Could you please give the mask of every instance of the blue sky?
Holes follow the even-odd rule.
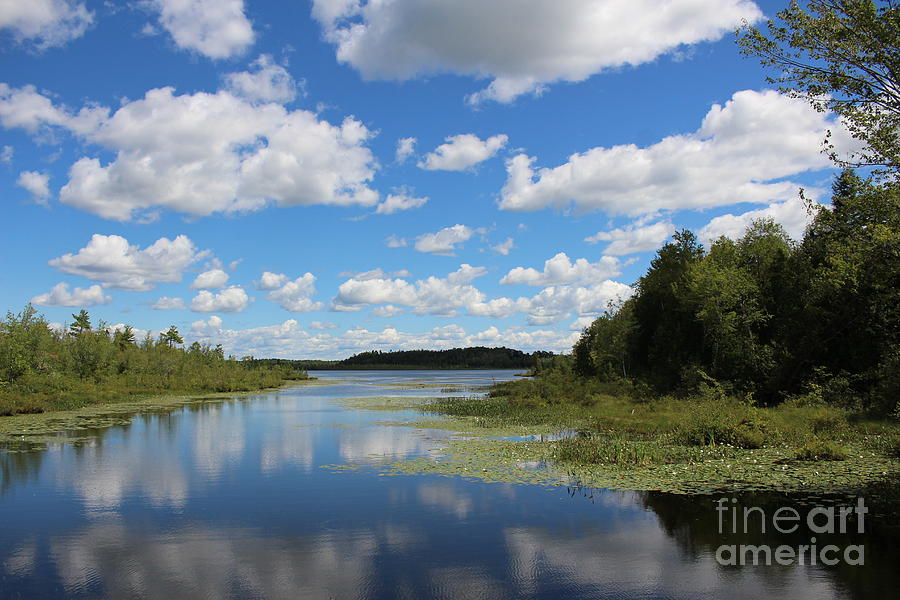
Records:
[[[251,0],[148,0],[144,1],[36,0],[0,4],[0,183],[4,204],[0,250],[0,305],[15,312],[30,300],[53,322],[63,323],[82,307],[107,323],[156,332],[175,323],[190,342],[221,343],[234,355],[335,358],[361,351],[487,345],[565,351],[608,302],[627,296],[657,249],[676,228],[689,227],[707,242],[721,235],[737,236],[752,219],[770,215],[799,237],[808,218],[797,189],[824,202],[833,172],[819,149],[828,128],[840,146],[848,137],[832,118],[769,89],[757,61],[740,56],[732,32],[743,20],[754,22],[783,8],[785,1],[715,0],[440,0],[255,2]]]

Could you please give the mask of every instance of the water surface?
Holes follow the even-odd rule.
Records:
[[[379,466],[380,457],[422,457],[440,450],[448,432],[382,424],[420,418],[418,411],[368,411],[345,407],[339,398],[366,396],[436,396],[473,390],[513,376],[511,371],[391,371],[387,372],[324,372],[316,375],[332,384],[291,388],[233,400],[191,404],[164,414],[136,415],[129,425],[94,431],[85,444],[58,443],[33,452],[0,453],[0,598],[414,598],[758,598],[770,596],[810,599],[884,597],[900,584],[896,538],[838,536],[837,544],[866,543],[865,567],[779,566],[721,567],[714,558],[719,544],[809,543],[789,536],[719,534],[714,498],[492,483],[434,475],[387,476]],[[775,508],[792,500],[743,496],[739,502]]]

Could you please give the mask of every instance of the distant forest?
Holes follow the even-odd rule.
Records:
[[[330,361],[314,360],[254,359],[255,363],[266,365],[286,365],[295,369],[310,370],[397,369],[531,369],[538,359],[552,357],[554,353],[538,351],[530,354],[518,350],[506,348],[471,347],[445,350],[419,350],[386,352],[376,351],[363,352],[342,360]]]

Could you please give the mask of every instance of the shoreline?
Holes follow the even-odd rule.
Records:
[[[151,393],[137,398],[124,398],[120,401],[95,403],[74,409],[50,410],[40,413],[25,413],[0,417],[0,451],[12,452],[37,450],[53,442],[80,442],[87,436],[68,435],[91,429],[103,429],[128,424],[135,415],[151,413],[166,413],[187,405],[236,400],[272,391],[309,385],[323,385],[317,378],[311,377],[307,379],[285,379],[278,387],[266,387],[252,390],[229,392],[200,392],[196,393],[176,391],[168,394]]]

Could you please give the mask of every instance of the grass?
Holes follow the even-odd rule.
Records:
[[[880,481],[900,477],[900,421],[871,419],[836,407],[812,403],[788,403],[772,408],[759,407],[742,399],[703,396],[654,398],[625,384],[605,385],[599,382],[577,381],[551,374],[540,379],[509,382],[495,386],[487,396],[436,399],[422,410],[447,416],[446,427],[477,437],[477,443],[471,441],[449,446],[446,457],[422,470],[479,476],[478,464],[484,464],[492,479],[532,481],[537,476],[526,469],[515,472],[501,458],[513,456],[521,464],[547,463],[542,477],[552,479],[551,474],[599,487],[695,493],[709,493],[722,490],[742,490],[841,493],[870,488]],[[577,437],[548,442],[522,442],[491,440],[489,436],[551,432],[565,429],[578,430]],[[440,427],[440,422],[429,422],[429,427]]]
[[[163,395],[184,395],[235,392],[246,392],[277,387],[288,381],[297,381],[309,379],[305,373],[289,372],[285,370],[241,369],[213,369],[182,375],[166,376],[143,373],[139,374],[124,374],[109,376],[99,381],[58,374],[25,375],[13,383],[0,382],[0,418],[20,414],[37,414],[60,411],[74,410],[92,405],[107,405]]]

